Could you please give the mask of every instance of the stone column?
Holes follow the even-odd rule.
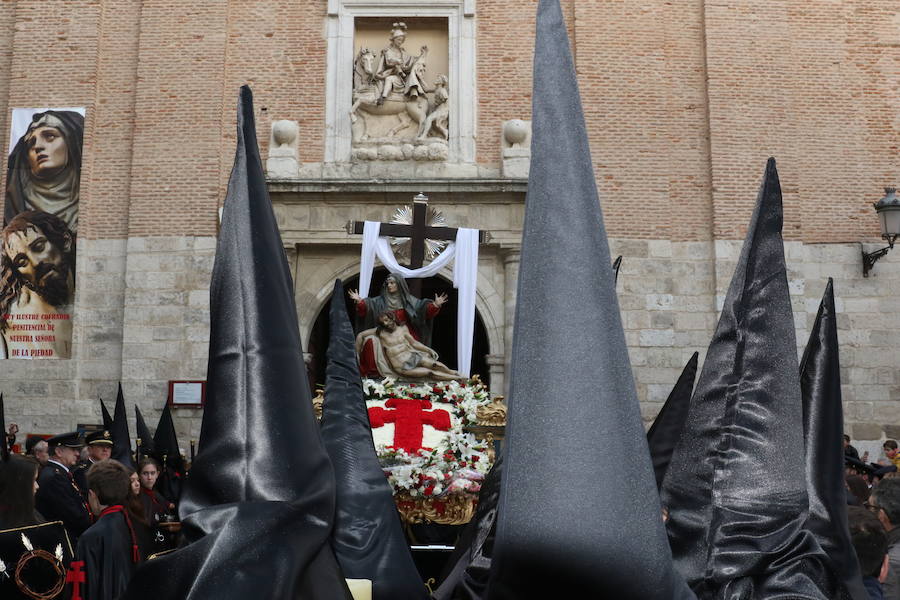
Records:
[[[506,350],[504,360],[504,367],[505,373],[510,373],[510,365],[517,292],[520,261],[520,246],[503,249],[502,255],[504,266],[504,325],[505,329],[504,340]],[[503,395],[508,397],[509,391],[509,377],[504,377]]]
[[[486,360],[488,367],[490,379],[490,391],[492,395],[505,395],[507,387],[505,374],[506,370],[506,357],[501,354],[490,354],[486,356]]]

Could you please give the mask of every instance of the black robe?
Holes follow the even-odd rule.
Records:
[[[496,534],[498,507],[502,477],[502,454],[500,454],[486,477],[481,489],[475,515],[464,530],[448,563],[451,567],[449,572],[433,595],[434,600],[481,600],[485,598],[491,570],[494,542]]]
[[[89,488],[88,489],[87,472],[94,463],[89,459],[84,461],[80,461],[73,467],[71,471],[76,484],[79,488],[85,500],[87,500]]]
[[[175,534],[166,529],[159,527],[159,524],[170,511],[168,509],[169,501],[161,494],[152,489],[153,498],[146,489],[142,488],[139,498],[144,509],[144,517],[148,525],[150,543],[148,548],[150,555],[173,549],[177,546]]]
[[[62,521],[73,543],[91,524],[91,518],[85,499],[73,478],[63,467],[53,462],[48,462],[46,466],[42,468],[38,477],[39,488],[35,497],[35,508],[49,521]]]
[[[137,565],[133,562],[132,545],[132,537],[123,513],[118,512],[104,515],[82,535],[78,542],[75,554],[75,560],[84,562],[85,583],[81,586],[81,594],[84,600],[115,600],[123,593]]]

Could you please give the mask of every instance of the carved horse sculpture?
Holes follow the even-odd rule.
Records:
[[[376,78],[377,55],[368,48],[361,48],[354,62],[353,104],[350,110],[351,123],[356,124],[360,111],[373,115],[397,115],[399,124],[388,132],[388,137],[392,137],[415,121],[417,128],[424,121],[428,112],[428,100],[425,93],[432,90],[426,90],[421,83],[405,95],[393,91],[381,104],[377,104],[384,84]],[[424,81],[425,62],[417,59],[412,68],[419,82]],[[354,128],[354,141],[368,139],[364,123],[362,129]]]

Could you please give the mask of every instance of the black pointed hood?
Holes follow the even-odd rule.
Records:
[[[501,599],[598,597],[647,600],[675,598],[685,588],[672,567],[614,286],[614,278],[567,32],[558,0],[539,1],[534,69],[532,160],[527,194],[512,353],[510,397],[497,533],[488,598]]]
[[[269,197],[256,140],[252,95],[247,86],[241,89],[237,121],[237,148],[225,202],[210,289],[211,330],[206,400],[197,455],[179,507],[184,541],[180,549],[144,564],[132,579],[124,599],[262,598],[276,600],[303,598],[350,598],[329,544],[334,513],[334,477],[313,412],[300,340],[290,272]]]
[[[163,463],[166,468],[173,469],[178,473],[184,475],[185,467],[177,437],[171,413],[171,408],[167,403],[163,409],[152,440],[154,457]]]
[[[783,597],[793,594],[804,597],[831,597],[822,587],[827,579],[823,569],[821,549],[803,525],[808,504],[806,495],[801,400],[795,334],[782,241],[782,195],[774,159],[769,159],[753,216],[694,395],[682,438],[675,450],[663,485],[662,499],[669,512],[668,528],[670,543],[679,568],[700,597]]]
[[[140,410],[136,404],[134,407],[136,424],[136,438],[140,439],[140,444],[139,448],[142,455],[152,455],[154,452],[153,438]]]
[[[462,533],[449,562],[451,567],[449,572],[433,595],[434,600],[480,600],[485,597],[489,583],[491,566],[493,561],[493,547],[496,536],[497,516],[502,480],[503,463],[501,453],[486,476],[480,491],[475,515]]]
[[[800,366],[800,378],[803,402],[804,428],[806,443],[806,477],[809,500],[809,514],[807,525],[829,557],[831,569],[837,573],[854,600],[865,600],[868,596],[861,581],[859,564],[852,543],[848,527],[844,471],[844,455],[842,445],[843,423],[839,352],[833,281],[829,277]]]
[[[179,504],[185,478],[185,465],[181,453],[172,419],[170,406],[165,404],[152,440],[153,450],[152,455],[162,464],[162,471],[157,485],[164,496],[172,502]]]
[[[99,399],[101,410],[104,430],[111,432],[113,428],[113,419],[101,398]]]
[[[114,414],[113,423],[110,431],[113,441],[113,446],[111,454],[111,458],[120,462],[131,469],[136,470],[136,466],[133,460],[126,408],[121,383],[119,383],[118,387],[116,403],[114,409]]]
[[[322,421],[322,436],[333,466],[336,480],[336,509],[332,545],[344,575],[352,579],[368,579],[373,581],[373,600],[424,600],[429,596],[414,563],[401,524],[390,486],[377,457],[360,379],[353,332],[346,310],[343,287],[339,279],[335,284],[330,307],[330,336]]]
[[[680,439],[690,406],[690,401],[697,369],[699,352],[694,352],[682,372],[674,387],[647,434],[647,439],[658,489],[661,487],[675,447]]]

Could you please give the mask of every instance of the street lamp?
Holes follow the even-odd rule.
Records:
[[[900,198],[893,187],[885,187],[885,196],[873,205],[879,217],[881,223],[882,239],[887,240],[888,246],[870,253],[862,252],[864,277],[868,277],[868,274],[872,269],[876,261],[886,254],[893,248],[895,240],[900,236]]]

